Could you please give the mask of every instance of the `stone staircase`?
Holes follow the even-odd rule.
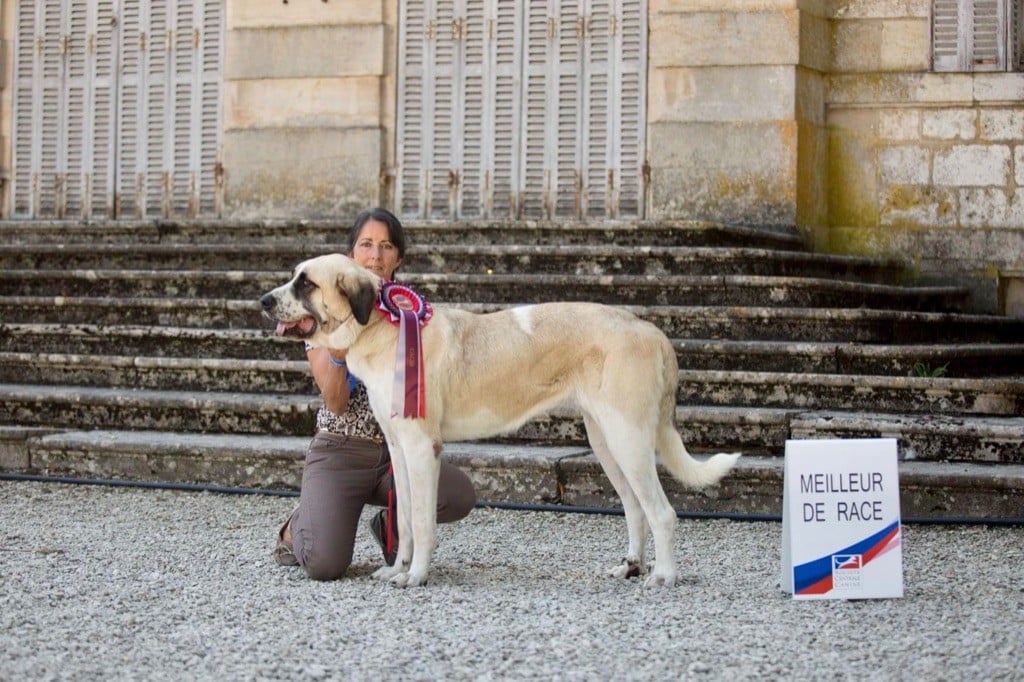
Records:
[[[665,481],[672,501],[681,509],[778,515],[781,509],[781,456],[787,438],[896,437],[900,445],[904,514],[910,516],[1022,516],[1024,501],[1024,320],[960,312],[967,294],[958,288],[914,286],[896,261],[808,254],[794,235],[698,222],[561,225],[531,223],[411,224],[403,279],[435,302],[483,312],[520,303],[560,300],[594,300],[623,306],[662,328],[672,338],[680,361],[677,425],[692,452],[740,450],[749,456],[721,488],[696,495]],[[0,470],[283,488],[296,486],[318,401],[300,345],[273,338],[255,299],[284,280],[303,258],[336,249],[346,226],[326,221],[115,222],[111,223],[7,222],[0,230]],[[605,505],[618,504],[586,446],[580,421],[555,413],[495,442],[446,445],[447,456],[470,472],[484,500]]]

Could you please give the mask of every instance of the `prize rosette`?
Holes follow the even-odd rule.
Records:
[[[377,307],[391,324],[399,328],[393,394],[392,417],[425,418],[425,387],[421,330],[432,317],[433,311],[428,301],[410,287],[390,281],[384,281],[378,297]]]

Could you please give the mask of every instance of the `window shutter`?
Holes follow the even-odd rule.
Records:
[[[223,177],[221,170],[222,120],[223,47],[224,43],[224,3],[219,0],[202,0],[198,55],[198,73],[200,117],[199,186],[198,190],[199,210],[202,214],[219,216],[222,208]]]
[[[568,218],[637,216],[642,205],[641,169],[643,152],[646,27],[646,0],[454,0],[405,0],[400,6],[396,207],[404,216],[431,217]]]
[[[559,6],[560,15],[554,17],[557,40],[553,45],[556,51],[551,62],[557,67],[551,78],[552,101],[557,103],[555,118],[550,122],[555,140],[551,146],[557,153],[549,160],[552,185],[546,208],[548,217],[581,218],[585,213],[581,202],[584,177],[585,156],[583,152],[585,111],[583,98],[585,22],[586,18],[580,2],[570,1]]]
[[[521,3],[494,0],[494,25],[492,45],[494,84],[490,118],[493,122],[493,137],[490,145],[492,170],[491,188],[488,206],[493,217],[511,218],[519,215],[520,195],[521,158],[517,152],[521,145],[523,115],[521,89],[522,54],[525,40],[521,18]]]
[[[395,205],[401,215],[421,217],[420,190],[424,183],[424,175],[427,170],[423,161],[425,117],[427,110],[424,100],[425,90],[425,62],[428,50],[426,8],[423,0],[408,0],[401,3],[399,42],[399,63],[397,112]]]
[[[115,158],[116,150],[114,127],[116,116],[116,103],[117,27],[115,2],[111,0],[101,0],[90,5],[86,43],[88,59],[88,72],[91,82],[87,84],[87,105],[92,123],[88,143],[83,152],[86,166],[84,182],[86,193],[81,212],[83,216],[111,218],[113,214]]]
[[[972,38],[971,65],[973,71],[984,71],[1005,70],[1007,64],[1005,51],[1006,3],[1002,0],[974,0]]]
[[[619,80],[618,87],[621,109],[616,119],[620,127],[615,135],[619,143],[619,215],[642,218],[645,186],[643,176],[646,123],[646,61],[647,9],[644,0],[623,0],[619,9],[617,23],[620,28],[617,39]]]
[[[547,175],[546,153],[549,141],[546,136],[549,126],[547,105],[550,94],[548,83],[553,48],[549,47],[553,41],[549,36],[549,18],[552,12],[548,2],[526,2],[524,19],[523,110],[522,136],[519,142],[519,154],[521,161],[518,182],[520,196],[514,217],[519,218],[524,214],[532,216],[546,216],[544,200],[549,187]]]
[[[1018,15],[1020,0],[934,0],[932,12],[933,69],[941,72],[1002,71],[1013,68],[1018,49],[1015,42],[1020,30]]]
[[[119,83],[120,95],[117,114],[118,118],[116,192],[115,216],[121,218],[144,217],[146,212],[146,142],[145,138],[148,100],[146,96],[146,52],[150,38],[139,5],[135,3],[126,3],[121,12],[119,43],[119,52],[121,60],[121,71]]]
[[[1012,69],[1018,71],[1024,70],[1024,0],[1013,0],[1011,11],[1011,19],[1008,33],[1010,37],[1009,40],[1011,47],[1009,51],[1012,56]]]
[[[42,100],[45,45],[45,33],[42,19],[43,3],[20,2],[17,7],[17,26],[15,50],[16,57],[13,116],[14,120],[13,160],[12,213],[14,217],[32,218],[39,214],[39,185],[41,178],[38,171],[41,157],[42,137],[42,127],[37,124],[42,118]]]

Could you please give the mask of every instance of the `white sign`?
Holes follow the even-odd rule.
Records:
[[[790,440],[786,443],[784,473],[782,589],[797,599],[857,599],[903,597],[903,579],[897,445],[894,439]]]

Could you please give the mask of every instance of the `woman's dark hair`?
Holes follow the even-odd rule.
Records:
[[[403,227],[399,219],[388,210],[377,207],[362,211],[356,218],[349,232],[348,239],[348,253],[353,252],[363,226],[370,220],[376,220],[386,225],[389,239],[396,248],[400,259],[404,258],[406,250],[406,241]]]

